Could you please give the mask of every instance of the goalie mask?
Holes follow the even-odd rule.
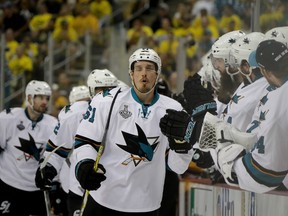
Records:
[[[26,87],[25,92],[26,99],[26,103],[31,106],[32,110],[33,108],[33,99],[36,95],[40,95],[51,96],[52,92],[50,87],[47,82],[41,81],[33,80],[29,82]],[[28,98],[29,94],[32,97],[31,104],[29,103]]]
[[[81,86],[79,86],[73,87],[69,95],[69,100],[70,104],[73,104],[74,102],[89,98],[90,98],[89,88],[87,86],[83,85]]]
[[[95,96],[96,92],[96,88],[113,88],[118,86],[118,80],[114,74],[110,71],[107,69],[94,69],[89,75],[87,81],[87,86],[88,86],[91,98]]]

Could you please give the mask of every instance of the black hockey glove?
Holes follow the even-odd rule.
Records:
[[[52,185],[52,181],[55,176],[57,175],[57,171],[56,170],[51,164],[47,163],[45,167],[41,170],[40,169],[40,165],[38,168],[36,172],[35,181],[36,187],[40,188],[42,190],[50,190]]]
[[[168,137],[169,145],[170,149],[173,150],[178,153],[188,153],[188,152],[192,147],[193,146],[189,143],[185,141],[181,141],[169,138]]]
[[[94,170],[94,165],[95,161],[91,159],[86,159],[88,160],[83,160],[77,163],[75,171],[76,171],[76,177],[80,184],[82,188],[89,190],[96,190],[101,186],[101,182],[105,180],[107,176],[103,175],[107,172],[106,171],[102,164],[98,164],[98,169],[96,173]]]
[[[186,106],[184,107],[190,115],[191,113],[194,119],[195,119],[199,117],[204,117],[207,111],[214,115],[216,114],[216,110],[217,106],[216,103],[213,98],[213,92],[211,89],[207,89],[202,86],[201,81],[201,76],[197,74],[196,73],[193,77],[189,77],[184,83],[184,89],[183,94],[186,102]]]
[[[210,154],[210,152],[204,152],[198,149],[196,149],[193,156],[192,161],[195,162],[198,167],[206,169],[207,168],[209,168],[214,165],[214,162]]]
[[[169,138],[175,141],[176,142],[170,142],[170,148],[176,150],[175,145],[182,145],[182,147],[184,142],[186,142],[188,146],[190,144],[189,149],[193,148],[192,147],[198,139],[201,131],[202,121],[200,125],[195,121],[193,119],[189,114],[184,111],[178,111],[170,109],[169,109],[167,110],[166,111],[166,115],[160,119],[160,128],[163,134]]]
[[[180,94],[172,94],[171,97],[175,100],[179,102],[183,107],[186,107],[186,101],[184,97],[183,93],[178,93]]]

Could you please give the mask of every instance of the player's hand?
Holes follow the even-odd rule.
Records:
[[[176,142],[172,144],[183,145],[183,142],[188,142],[191,148],[198,138],[198,137],[193,136],[195,129],[196,123],[190,115],[184,111],[178,111],[170,109],[169,109],[167,110],[166,111],[166,115],[160,119],[160,128],[163,134]]]
[[[51,164],[47,163],[47,164],[41,171],[39,166],[36,172],[35,181],[36,187],[40,188],[42,190],[50,190],[51,188],[53,178],[57,175],[57,171],[56,170]]]
[[[101,186],[101,182],[105,180],[106,178],[105,173],[107,172],[106,171],[102,164],[98,164],[98,168],[96,173],[94,170],[94,165],[95,161],[90,159],[86,159],[88,160],[83,160],[79,162],[78,163],[76,166],[76,177],[80,184],[83,189],[90,190],[96,190]]]
[[[203,117],[207,111],[213,114],[216,114],[216,107],[217,109],[216,103],[213,98],[213,91],[209,89],[204,88],[201,83],[201,76],[197,74],[195,74],[195,75],[191,77],[191,75],[184,83],[184,89],[183,93],[186,103],[186,104],[185,108],[190,115],[191,113],[195,120],[197,116],[199,116]]]

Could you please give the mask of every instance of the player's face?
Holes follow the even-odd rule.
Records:
[[[157,77],[158,73],[157,75],[155,64],[151,62],[147,61],[137,61],[134,66],[134,70],[131,75],[131,77],[133,80],[134,84],[138,91],[139,91],[142,93],[146,93],[150,91],[155,85],[155,84]]]
[[[46,112],[47,108],[48,108],[48,104],[50,97],[45,95],[36,95],[33,100],[34,100],[33,109],[37,112],[42,113]]]

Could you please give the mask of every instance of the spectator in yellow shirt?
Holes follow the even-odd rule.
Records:
[[[77,33],[73,27],[69,25],[68,21],[64,20],[62,20],[60,26],[56,27],[55,28],[52,34],[53,38],[56,43],[60,44],[64,41],[69,43],[72,42],[77,42],[78,38],[78,37]]]
[[[108,0],[93,0],[89,5],[91,13],[94,15],[100,20],[107,16],[111,15],[112,11],[112,7]]]
[[[11,71],[12,75],[16,81],[17,76],[21,75],[25,75],[26,77],[26,82],[27,82],[32,79],[33,66],[33,62],[31,58],[25,54],[25,51],[23,46],[18,46],[16,50],[16,53],[8,63],[8,66]],[[19,83],[18,84],[17,81],[13,83],[12,87],[17,88]]]
[[[62,21],[65,20],[68,24],[72,26],[72,24],[74,20],[74,15],[72,15],[70,5],[68,4],[63,4],[61,7],[59,14],[56,19],[55,22],[55,28],[60,27]]]
[[[81,38],[85,36],[86,32],[90,33],[94,39],[96,37],[99,31],[99,20],[93,15],[91,13],[87,4],[79,4],[77,14],[73,22],[73,28],[75,29],[78,34],[79,38]]]
[[[142,46],[145,46],[146,42],[148,41],[150,37],[153,37],[153,33],[152,28],[144,24],[144,22],[142,18],[139,17],[135,19],[132,24],[132,27],[128,29],[127,34],[127,46],[128,50],[133,49],[133,46],[137,46],[139,42],[144,43],[140,45]],[[141,39],[142,41],[139,40]]]
[[[15,35],[13,30],[11,29],[7,29],[5,33],[6,46],[5,53],[5,57],[7,61],[9,61],[13,55],[14,55],[19,44],[15,39]]]
[[[236,30],[241,30],[242,28],[242,22],[239,16],[235,13],[234,14],[234,9],[232,5],[228,4],[223,7],[223,11],[222,14],[223,14],[220,19],[220,28],[221,34],[226,34],[224,33],[230,32]]]
[[[32,37],[36,39],[41,41],[41,38],[39,38],[42,32],[43,31],[47,31],[47,27],[48,29],[50,19],[53,17],[51,13],[48,13],[48,11],[47,6],[43,3],[39,3],[37,8],[38,14],[37,14],[34,16],[32,18],[29,24],[30,29],[32,34]]]

